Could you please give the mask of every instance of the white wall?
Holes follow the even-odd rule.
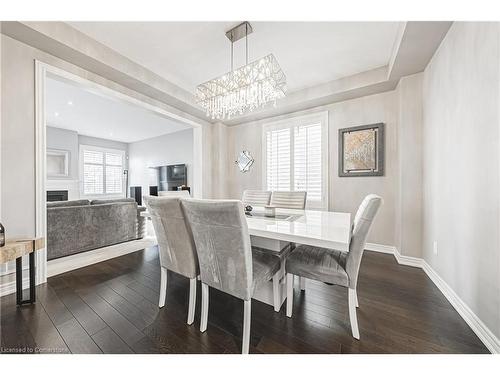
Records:
[[[498,23],[459,23],[453,25],[425,71],[423,90],[424,110],[423,133],[424,146],[423,151],[424,196],[423,217],[423,255],[425,259],[496,336],[500,338],[500,214],[499,109],[500,59],[499,52],[500,32]],[[433,253],[433,240],[438,242],[438,255]]]
[[[398,150],[399,174],[397,182],[396,213],[395,246],[402,255],[417,257],[422,257],[422,198],[423,192],[422,183],[423,179],[422,160],[422,119],[423,115],[422,88],[423,74],[419,73],[411,76],[403,77],[398,84],[396,91],[399,105],[398,132]]]
[[[228,170],[227,163],[234,164],[234,161],[228,161],[228,127],[220,123],[214,123],[212,127],[211,144],[212,142],[212,153],[211,157],[212,161],[211,166],[212,192],[212,198],[217,199],[223,199],[228,197],[228,190],[231,186],[228,182],[228,176],[227,174]]]
[[[360,203],[367,194],[374,193],[381,195],[384,199],[384,204],[381,209],[370,235],[369,242],[391,246],[395,245],[395,209],[397,182],[399,172],[397,138],[398,114],[398,97],[394,91],[327,105],[289,115],[280,116],[265,120],[227,127],[227,168],[226,172],[229,185],[227,191],[227,198],[241,198],[243,190],[252,188],[257,189],[262,189],[262,124],[272,121],[302,114],[324,111],[329,111],[329,210],[334,211],[339,211],[355,213]],[[338,129],[347,127],[377,123],[385,123],[385,140],[386,152],[385,175],[378,177],[338,177]],[[234,161],[241,150],[249,150],[256,161],[250,171],[246,173],[240,173]]]
[[[78,134],[78,141],[79,145],[88,145],[98,147],[114,149],[120,150],[124,151],[126,156],[128,155],[128,145],[127,143],[106,139],[87,136],[82,135]],[[127,161],[127,156],[126,159]]]
[[[149,167],[162,166],[172,164],[186,164],[188,173],[187,180],[188,185],[193,189],[193,129],[171,133],[161,136],[129,144],[129,186],[142,186],[142,195],[149,195],[150,177],[150,172]]]
[[[79,152],[78,133],[74,131],[47,126],[46,129],[46,145],[47,149],[52,148],[62,150],[69,151],[69,177],[51,177],[46,179],[46,191],[53,190],[67,190],[68,194],[68,200],[74,200],[79,199],[80,195],[79,176]]]

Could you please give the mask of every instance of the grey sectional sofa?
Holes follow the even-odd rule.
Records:
[[[125,198],[123,199],[101,200],[78,200],[47,203],[47,259],[49,260],[115,244],[143,238],[145,226],[144,218],[139,215],[146,207],[139,207],[133,198]]]

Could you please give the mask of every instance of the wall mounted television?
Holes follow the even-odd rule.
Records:
[[[178,186],[187,186],[187,166],[184,164],[177,164],[173,165],[160,166],[155,168],[158,172],[158,191],[178,190],[177,189]]]

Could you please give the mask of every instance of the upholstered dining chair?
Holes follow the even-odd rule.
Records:
[[[182,201],[184,211],[190,225],[196,247],[199,261],[202,286],[202,306],[200,332],[206,331],[208,319],[209,287],[215,288],[243,300],[244,304],[244,315],[242,349],[242,354],[247,354],[249,350],[251,311],[251,299],[256,288],[260,283],[267,282],[272,278],[275,296],[278,291],[280,262],[280,258],[260,249],[252,249],[242,202],[234,200],[203,200],[191,199]]]
[[[185,219],[184,213],[181,204],[181,199],[177,197],[157,197],[149,196],[144,198],[151,216],[158,243],[161,269],[161,274],[159,304],[160,309],[165,305],[167,284],[167,269],[190,279],[190,285],[188,315],[187,324],[192,324],[194,320],[196,297],[196,289],[197,277],[199,274],[199,266],[194,241],[189,227]]]
[[[356,291],[359,269],[367,237],[376,214],[383,200],[379,196],[372,194],[365,197],[357,211],[352,228],[352,234],[349,246],[349,252],[343,252],[336,250],[303,245],[298,245],[286,260],[285,267],[287,274],[287,298],[286,313],[288,317],[292,317],[293,303],[293,289],[294,275],[311,279],[348,288],[348,299],[350,323],[353,337],[359,340],[359,332],[357,320],[356,309],[359,305]]]
[[[270,205],[276,207],[280,208],[297,209],[305,209],[307,193],[304,191],[294,191],[290,192],[280,191],[273,191],[271,195]]]
[[[271,196],[271,192],[269,191],[257,190],[250,190],[248,189],[243,192],[242,201],[245,205],[258,206],[265,206],[269,205]]]

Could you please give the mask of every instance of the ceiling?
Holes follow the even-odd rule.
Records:
[[[191,128],[187,125],[172,120],[133,104],[109,97],[102,93],[93,91],[65,82],[54,79],[48,77],[46,87],[46,122],[50,126],[76,131],[80,134],[95,137],[129,143]]]
[[[286,75],[288,88],[290,92],[307,88],[388,65],[392,56],[401,22],[252,22],[253,32],[249,37],[249,61],[270,54],[274,54]],[[233,22],[69,22],[70,25],[121,54],[190,92],[194,92],[196,85],[226,73],[230,68],[230,43],[224,32],[237,24]],[[235,67],[245,63],[245,43],[243,39],[234,44]]]

